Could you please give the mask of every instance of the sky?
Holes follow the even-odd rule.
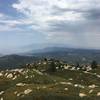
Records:
[[[55,46],[60,46],[62,45],[66,47],[81,48],[96,49],[100,49],[100,0],[0,0],[0,53],[8,53],[26,51],[29,49],[34,49],[52,45]]]

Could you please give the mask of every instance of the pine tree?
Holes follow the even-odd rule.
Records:
[[[48,71],[51,72],[56,72],[56,66],[54,61],[53,61],[49,64],[49,68]]]
[[[76,69],[80,67],[79,63],[77,62],[75,66]]]
[[[97,62],[96,61],[92,61],[91,66],[92,69],[96,69],[97,67]]]

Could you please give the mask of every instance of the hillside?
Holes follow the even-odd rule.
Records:
[[[36,57],[23,56],[15,55],[8,55],[0,57],[0,69],[6,69],[17,68],[22,66],[26,64],[27,63],[31,63],[35,61],[36,61],[40,60]]]
[[[86,69],[86,71],[75,69],[73,68],[75,67],[68,67],[68,66],[54,72],[44,72],[39,68],[40,69],[35,69],[35,66],[30,67],[30,68],[26,66],[25,68],[20,69],[16,69],[10,70],[0,71],[0,100],[39,100],[100,100],[100,68],[95,69],[88,71]],[[44,66],[45,67],[46,67],[46,63],[43,62]],[[38,63],[39,65],[41,64],[39,63]],[[42,65],[41,68],[43,67]]]

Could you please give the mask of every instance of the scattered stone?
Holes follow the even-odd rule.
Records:
[[[17,96],[19,97],[21,94],[22,93],[18,93]]]
[[[0,72],[0,76],[3,76],[2,72],[1,74]]]
[[[82,83],[84,80],[81,80]]]
[[[93,89],[94,88],[98,87],[94,84],[90,85],[88,87]]]
[[[19,92],[15,91],[14,94],[17,94]]]
[[[97,96],[100,96],[100,92],[99,93],[98,91]]]
[[[64,82],[60,82],[60,84],[66,85],[68,83]]]
[[[63,89],[66,91],[69,89],[67,88]]]
[[[79,84],[74,84],[74,87],[85,88],[83,85]]]
[[[28,77],[29,76],[24,77],[27,79]]]
[[[84,72],[84,73],[89,74],[89,72],[85,71]]]
[[[94,73],[95,76],[97,73]]]
[[[100,78],[100,75],[97,75],[98,78]]]
[[[69,69],[69,66],[64,66],[64,69],[67,69],[65,70]]]
[[[93,91],[93,89],[88,92],[90,93],[94,92]]]
[[[28,94],[32,92],[32,90],[30,89],[28,89],[24,91],[24,94]]]
[[[31,77],[30,75],[30,78],[34,78],[35,76],[36,75],[32,75]]]
[[[65,83],[68,85],[72,85],[72,83],[70,82]]]
[[[5,78],[8,74],[9,73],[5,73],[4,77],[5,75]]]
[[[68,79],[71,81],[74,79],[70,78]]]
[[[65,85],[72,85],[72,83],[70,82],[60,82],[60,84]]]
[[[44,89],[48,87],[44,86],[42,88]]]
[[[4,100],[2,96],[0,99],[0,100]]]
[[[85,93],[79,93],[79,95],[81,98],[87,96]]]
[[[75,67],[73,67],[69,70],[76,70]]]
[[[16,75],[12,80],[14,80],[18,77]]]
[[[37,87],[37,90],[41,89],[39,88],[41,87]]]
[[[77,70],[80,70],[80,68],[77,68]]]
[[[20,72],[20,73],[24,70],[22,69],[13,69],[9,71],[16,72]]]
[[[78,84],[75,84],[74,87],[78,87]]]
[[[85,69],[88,71],[91,71],[92,70],[91,66],[89,66]]]
[[[16,86],[25,86],[27,84],[23,83],[20,83],[16,84]]]
[[[0,94],[1,95],[5,92],[3,91],[1,91]]]
[[[7,78],[12,78],[13,76],[13,74],[11,73],[7,75]]]

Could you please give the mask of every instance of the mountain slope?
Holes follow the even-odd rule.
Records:
[[[100,77],[97,77],[98,74],[97,73],[80,71],[74,70],[69,70],[69,69],[61,71],[56,72],[51,74],[51,75],[47,73],[43,73],[37,70],[33,69],[13,69],[15,70],[1,71],[0,74],[0,99],[3,100],[11,100],[12,97],[12,100],[68,100],[100,100]],[[100,69],[97,70],[100,72]],[[15,74],[16,73],[18,74]]]
[[[0,69],[4,69],[8,68],[6,69],[13,68],[21,67],[21,66],[26,64],[27,63],[31,63],[35,61],[40,60],[36,57],[23,56],[15,55],[5,55],[7,56],[0,57]]]

